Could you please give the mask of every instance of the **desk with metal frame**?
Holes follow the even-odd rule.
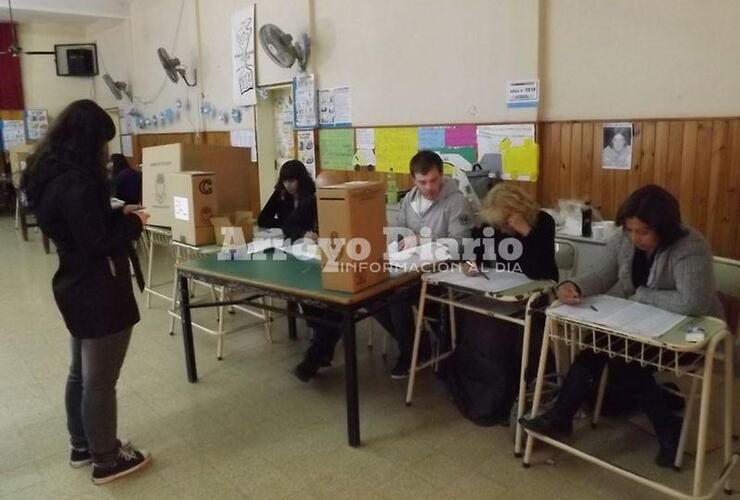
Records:
[[[289,329],[294,335],[296,317],[307,318],[314,322],[335,326],[339,326],[324,317],[308,316],[298,312],[297,303],[303,303],[340,313],[342,318],[340,325],[345,353],[345,383],[347,411],[348,441],[351,447],[360,446],[360,433],[355,324],[388,306],[394,295],[418,283],[419,273],[407,273],[391,276],[388,280],[353,294],[326,290],[322,287],[320,262],[301,260],[281,252],[253,254],[249,260],[229,261],[219,260],[213,255],[182,263],[177,265],[184,348],[188,379],[192,384],[198,380],[192,332],[191,309],[235,305],[247,305],[275,312],[282,312],[289,316]],[[188,279],[193,279],[223,287],[234,292],[245,291],[254,293],[242,299],[228,301],[190,304],[188,291]],[[285,300],[285,308],[255,301],[265,294]]]
[[[411,367],[405,404],[411,405],[416,373],[424,368],[435,365],[452,354],[456,346],[457,337],[455,317],[455,309],[462,309],[509,322],[523,327],[523,344],[520,373],[515,441],[514,452],[516,456],[521,456],[523,430],[517,420],[524,415],[526,398],[526,377],[529,347],[531,336],[531,320],[534,303],[553,286],[553,282],[548,280],[533,280],[520,286],[494,293],[486,292],[449,283],[436,279],[436,272],[422,276],[422,285],[417,312],[416,328],[413,346]],[[449,306],[451,342],[450,351],[438,354],[418,366],[418,353],[425,306],[427,301],[432,301]],[[430,286],[446,290],[446,294],[436,295],[430,292]],[[487,274],[495,279],[495,271]],[[523,312],[525,317],[519,317]]]
[[[531,416],[536,416],[540,406],[546,360],[550,341],[559,342],[574,349],[587,349],[608,354],[612,358],[617,357],[629,362],[634,362],[679,376],[686,376],[692,378],[692,388],[688,400],[675,465],[680,467],[686,442],[686,437],[697,383],[702,383],[698,429],[697,447],[692,494],[688,494],[589,454],[572,446],[529,430],[523,462],[525,467],[529,466],[534,442],[536,439],[670,496],[687,499],[709,499],[715,495],[724,482],[725,492],[731,493],[729,476],[740,456],[732,453],[733,341],[724,322],[715,318],[688,318],[658,338],[641,337],[607,329],[600,325],[559,316],[550,309],[546,314],[545,332],[542,343]],[[717,347],[724,341],[724,468],[720,476],[708,491],[702,493],[712,378]],[[703,328],[706,340],[695,344],[686,342],[685,336],[689,326]]]
[[[170,335],[174,334],[174,328],[175,320],[181,320],[181,315],[176,311],[179,303],[177,291],[177,264],[209,255],[215,255],[223,248],[215,244],[199,246],[195,246],[172,240],[171,244],[174,253],[175,263],[172,290],[172,305],[170,311]],[[206,333],[217,337],[217,359],[222,361],[223,353],[223,341],[225,335],[246,329],[255,326],[255,322],[246,324],[226,330],[224,328],[225,317],[224,313],[226,308],[222,306],[217,308],[217,328],[214,329],[192,321],[192,326]],[[264,325],[267,342],[272,344],[272,331],[271,327],[273,319],[269,310],[256,311],[251,308],[235,305],[229,307],[229,313],[238,310],[260,319],[259,323]],[[205,283],[197,282],[210,287],[212,300],[216,301],[217,293],[219,302],[231,300],[230,293],[225,287]],[[260,300],[265,301],[267,297],[263,296]]]

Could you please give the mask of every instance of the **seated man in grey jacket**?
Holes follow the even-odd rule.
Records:
[[[605,261],[598,271],[562,282],[556,289],[558,299],[564,304],[578,304],[584,296],[606,293],[660,308],[683,315],[723,317],[722,307],[717,296],[712,269],[712,256],[707,244],[698,232],[682,225],[678,201],[667,191],[655,185],[647,185],[633,192],[619,209],[616,222],[623,229],[608,242]],[[524,418],[519,422],[526,428],[557,439],[572,433],[572,420],[581,405],[593,392],[605,365],[609,365],[609,383],[619,384],[625,397],[648,415],[658,439],[659,449],[656,464],[671,468],[676,455],[682,420],[673,414],[668,394],[658,386],[654,378],[654,368],[616,358],[610,359],[608,354],[584,350],[575,359],[552,409],[535,419]]]
[[[418,245],[424,240],[445,240],[449,245],[454,241],[458,248],[451,248],[451,254],[464,251],[463,239],[470,238],[474,222],[474,217],[471,206],[458,187],[457,181],[443,175],[443,163],[439,155],[433,151],[421,150],[410,159],[410,170],[415,186],[404,198],[395,226],[412,233],[404,237],[399,243],[399,250],[407,249]],[[399,359],[390,376],[399,380],[408,376],[411,358],[413,327],[412,306],[418,304],[419,289],[417,288],[407,293],[403,299],[395,301],[389,308],[377,314],[376,318],[397,341],[399,350]]]

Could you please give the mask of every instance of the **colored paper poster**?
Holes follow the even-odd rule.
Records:
[[[388,172],[392,169],[395,172],[407,172],[409,167],[409,162],[412,156],[418,152],[418,135],[417,128],[413,127],[388,127],[375,129],[376,171]]]
[[[472,125],[456,125],[446,127],[445,134],[445,143],[447,147],[476,147],[476,126]]]
[[[322,169],[347,170],[353,170],[353,158],[355,153],[354,144],[354,133],[353,129],[323,129],[319,131],[319,146],[320,164]]]
[[[255,44],[255,38],[254,34],[255,28],[254,18],[255,11],[254,4],[232,14],[231,19],[232,63],[232,73],[233,103],[238,106],[256,105],[256,97],[255,56],[254,52]]]
[[[504,139],[500,145],[503,164],[503,179],[509,179],[513,180],[535,182],[538,176],[539,148],[532,138],[526,138],[522,145],[513,145],[509,139]]]
[[[316,175],[314,134],[313,130],[303,130],[296,132],[298,149],[296,158],[304,164],[311,175],[311,177],[315,179]]]
[[[522,145],[525,139],[535,139],[535,128],[534,124],[508,124],[506,125],[484,125],[477,127],[477,144],[478,160],[481,160],[485,154],[500,154],[500,142],[507,138],[514,146]]]
[[[5,150],[8,151],[11,147],[26,144],[24,120],[6,120],[0,122],[0,126],[2,127],[2,143]]]
[[[461,156],[467,160],[471,165],[477,161],[475,148],[469,147],[447,148],[444,147],[435,149],[435,151],[441,155],[453,154],[457,154]]]
[[[444,148],[446,144],[446,132],[444,127],[420,127],[418,130],[418,146],[419,150],[427,149],[435,151],[441,148]]]
[[[375,129],[371,128],[359,128],[355,130],[356,138],[356,147],[358,150],[362,149],[373,150],[375,147]]]

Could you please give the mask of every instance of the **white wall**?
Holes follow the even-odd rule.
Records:
[[[125,107],[129,104],[125,95],[121,101],[117,101],[103,81],[102,76],[106,72],[110,74],[114,81],[123,81],[130,87],[132,83],[131,64],[131,51],[130,28],[128,20],[102,20],[86,27],[86,40],[97,44],[98,54],[99,76],[94,79],[94,93],[96,102],[104,108]]]
[[[435,0],[319,0],[314,2],[315,9],[314,66],[320,87],[351,85],[354,125],[436,124],[477,122],[535,120],[535,109],[507,109],[505,103],[505,85],[507,80],[537,77],[538,27],[538,0],[467,0],[463,1]]]
[[[25,103],[26,108],[34,108],[47,109],[51,118],[57,115],[69,103],[78,99],[94,97],[93,82],[91,78],[79,77],[60,77],[56,75],[56,69],[53,55],[31,55],[23,54],[21,58],[21,69]],[[62,25],[58,24],[19,24],[18,29],[19,42],[24,51],[54,51],[54,44],[75,43],[84,43],[90,41],[85,38],[84,26],[71,24]]]
[[[549,120],[621,118],[740,116],[740,36],[739,32],[740,2],[732,0],[551,0],[543,2],[546,20],[543,32],[544,64],[542,118]]]

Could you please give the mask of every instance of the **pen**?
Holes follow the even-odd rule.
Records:
[[[470,261],[466,261],[466,265],[467,264],[471,267],[476,269],[479,273],[480,274],[476,275],[484,278],[490,281],[490,278],[484,273],[480,270],[478,269],[477,265],[473,263]]]
[[[592,305],[590,305],[590,308],[594,311],[598,312],[598,309],[596,308]]]

